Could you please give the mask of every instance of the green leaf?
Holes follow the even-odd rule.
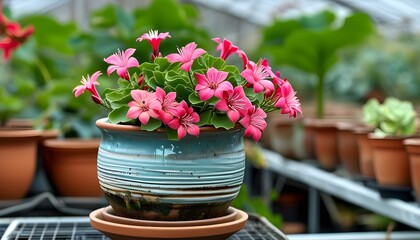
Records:
[[[178,137],[177,132],[176,130],[169,128],[171,127],[165,126],[165,129],[167,133],[169,141],[170,140],[178,141]]]
[[[188,99],[191,103],[191,104],[195,105],[201,103],[203,103],[203,101],[201,101],[199,97],[197,92],[196,91],[192,92],[189,96]]]
[[[108,117],[110,122],[116,124],[126,122],[132,120],[128,118],[127,119],[126,115],[129,109],[129,107],[127,106],[120,106],[122,107],[112,110],[108,115]]]
[[[107,100],[111,101],[109,102],[114,102],[119,101],[124,98],[128,95],[130,95],[131,90],[129,89],[126,89],[122,90],[118,90],[108,93],[105,95]]]
[[[141,128],[143,130],[149,131],[153,131],[160,127],[162,124],[163,123],[159,120],[152,118],[151,117],[146,125],[142,125]]]
[[[163,71],[168,69],[168,68],[170,65],[170,63],[167,58],[157,57],[154,62],[155,63],[159,66],[159,70]]]
[[[129,87],[131,85],[129,81],[125,80],[126,79],[119,78],[117,82],[118,82],[118,84],[119,88],[123,89]]]
[[[204,112],[199,114],[200,120],[197,124],[199,127],[206,125],[209,125],[211,122],[212,111],[210,110],[208,110]]]
[[[226,114],[214,113],[212,118],[211,119],[211,123],[217,128],[221,128],[230,129],[234,127],[234,123],[231,122],[229,118],[228,118]]]

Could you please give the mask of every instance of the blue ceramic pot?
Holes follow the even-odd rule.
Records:
[[[108,201],[117,215],[133,218],[153,220],[193,220],[217,217],[224,215],[233,199],[237,196],[243,180],[245,165],[245,157],[243,141],[243,128],[237,128],[230,130],[220,130],[209,127],[200,128],[200,137],[188,136],[179,141],[168,140],[166,132],[162,131],[141,131],[138,126],[110,124],[105,117],[96,122],[97,127],[101,130],[102,134],[98,155],[98,176],[100,185]]]

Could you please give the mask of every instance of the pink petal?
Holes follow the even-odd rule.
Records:
[[[85,90],[87,88],[83,85],[79,85],[81,86],[76,86],[73,90],[75,97],[76,97],[80,96]]]
[[[168,126],[172,129],[178,129],[180,127],[180,123],[178,118],[175,118],[173,119],[166,124]]]
[[[200,48],[199,48],[195,50],[194,50],[191,58],[194,59],[198,58],[200,56],[205,53],[206,53],[206,51]]]
[[[106,63],[114,65],[120,65],[121,62],[117,55],[118,54],[113,53],[115,54],[113,54],[107,58],[103,60],[106,62]]]
[[[200,90],[198,94],[200,98],[201,101],[206,101],[210,99],[214,94],[214,90],[209,88],[205,88],[205,89]]]
[[[190,126],[187,130],[188,134],[195,136],[198,136],[200,133],[199,127],[195,125]]]
[[[236,123],[239,120],[240,116],[239,112],[238,112],[234,110],[231,110],[227,112],[227,115],[229,119],[230,119],[232,123]]]
[[[186,136],[186,131],[183,127],[180,127],[177,129],[178,139],[179,140],[183,138]]]
[[[141,112],[139,116],[139,119],[142,124],[145,125],[147,124],[150,118],[150,116],[148,112]]]
[[[140,108],[136,107],[130,107],[128,111],[127,112],[126,117],[131,119],[135,119],[139,116],[141,112]]]
[[[169,62],[173,63],[176,62],[182,62],[183,60],[183,59],[180,54],[174,53],[172,54],[170,54],[165,57],[169,60]]]
[[[208,81],[205,75],[197,73],[194,74],[194,75],[197,81],[198,85],[197,84],[195,91],[196,90],[201,90],[196,88],[199,84],[201,86],[200,88],[209,86],[208,85]]]
[[[135,67],[139,66],[139,63],[137,59],[133,57],[131,57],[130,59],[129,57],[126,67],[128,68]]]
[[[229,110],[230,109],[228,105],[227,104],[226,100],[220,99],[222,100],[220,100],[216,103],[214,107],[217,109],[221,111],[225,111],[225,112]]]
[[[107,74],[108,76],[113,72],[119,68],[119,67],[115,65],[112,65],[108,67],[107,70]]]
[[[185,62],[185,63],[181,65],[181,69],[184,71],[187,71],[187,73],[190,69],[193,63],[193,60],[189,60],[191,61]]]
[[[167,112],[163,111],[161,111],[159,116],[160,120],[164,123],[162,124],[168,124],[173,118],[174,120],[174,116],[171,114]]]
[[[126,74],[127,72],[127,68],[125,67],[119,67],[118,69],[117,67],[117,71],[118,77],[119,75],[122,79]]]

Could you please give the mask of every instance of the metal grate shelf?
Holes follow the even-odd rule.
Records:
[[[59,218],[55,217],[53,218],[20,218],[12,221],[1,239],[2,240],[25,240],[29,239],[34,240],[106,240],[110,239],[91,227],[88,217],[63,217]],[[286,240],[287,238],[277,229],[269,223],[266,219],[255,216],[251,214],[249,217],[246,227],[229,238],[229,240]]]

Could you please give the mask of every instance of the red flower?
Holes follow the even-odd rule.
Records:
[[[153,50],[152,56],[152,60],[153,62],[156,57],[160,57],[161,55],[159,51],[159,49],[160,41],[163,40],[168,37],[171,37],[168,32],[158,34],[158,32],[156,29],[155,31],[151,30],[150,29],[149,33],[144,33],[141,37],[137,38],[137,41],[147,40],[151,45]]]
[[[170,121],[167,125],[171,128],[177,130],[178,138],[179,139],[181,139],[185,137],[187,133],[191,135],[198,136],[200,132],[200,131],[199,127],[194,123],[198,123],[200,120],[199,115],[195,112],[194,112],[192,107],[188,107],[187,103],[183,100],[178,107],[177,109],[177,113],[174,119]]]
[[[256,143],[261,137],[262,133],[265,129],[267,125],[265,119],[267,116],[265,112],[260,108],[254,107],[250,107],[252,108],[249,108],[246,116],[239,121],[241,125],[245,127],[246,128],[245,132],[245,136],[251,136]]]
[[[180,49],[178,49],[179,54],[175,54],[177,53],[167,55],[167,59],[172,63],[177,62],[181,62],[181,70],[189,72],[194,60],[206,52],[206,51],[200,48],[196,49],[197,45],[196,43],[192,42],[183,47]]]

